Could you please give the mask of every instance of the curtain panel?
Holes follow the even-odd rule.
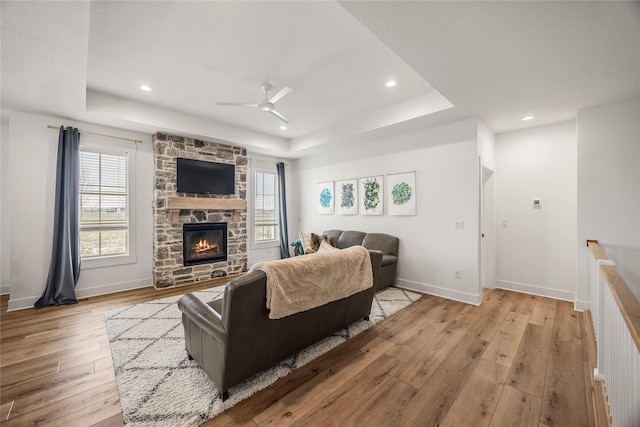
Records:
[[[279,220],[280,242],[280,251],[282,259],[290,257],[289,251],[288,234],[287,221],[286,202],[285,179],[285,165],[282,161],[277,164],[278,187],[279,195]]]
[[[51,305],[63,305],[76,304],[75,287],[79,278],[81,257],[80,256],[79,229],[79,146],[80,134],[77,128],[70,128],[64,129],[61,125],[59,134],[56,175],[53,237],[51,261],[45,290],[41,298],[36,301],[35,307],[39,308]]]

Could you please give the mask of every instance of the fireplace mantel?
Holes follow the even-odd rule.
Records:
[[[234,221],[240,221],[240,212],[246,208],[246,200],[240,199],[222,199],[210,198],[188,197],[167,197],[167,208],[170,212],[170,219],[171,223],[178,223],[179,213],[181,209],[226,210],[233,210],[233,217]]]

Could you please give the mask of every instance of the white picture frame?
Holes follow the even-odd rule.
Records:
[[[331,181],[326,182],[318,183],[317,187],[317,191],[316,198],[318,205],[318,213],[322,215],[334,214],[335,197],[334,190],[334,183],[335,182]]]
[[[384,175],[377,175],[379,176],[374,176],[359,178],[360,214],[365,215],[383,215],[384,209]]]
[[[336,209],[338,214],[343,215],[356,215],[358,212],[358,179],[350,179],[344,180],[336,181]]]
[[[410,172],[400,173],[387,175],[387,187],[388,215],[403,215],[407,216],[416,215],[416,172]]]

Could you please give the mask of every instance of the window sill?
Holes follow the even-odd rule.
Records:
[[[137,261],[137,257],[134,255],[115,255],[113,256],[107,256],[92,258],[86,258],[81,260],[81,270],[86,269],[98,268],[105,267],[130,264],[135,264]]]

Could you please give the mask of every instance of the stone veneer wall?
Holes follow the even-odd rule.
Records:
[[[190,197],[246,199],[247,157],[245,148],[231,146],[219,143],[160,133],[153,135],[154,157],[154,187],[153,273],[154,287],[163,288],[196,282],[243,272],[247,270],[247,210],[242,210],[240,222],[233,221],[233,211],[217,210],[180,210],[178,224],[172,224],[167,206],[167,197]],[[176,160],[179,157],[223,163],[232,163],[236,165],[236,195],[223,195],[215,196],[180,193],[176,193]],[[184,267],[183,263],[182,223],[228,222],[228,261]]]

